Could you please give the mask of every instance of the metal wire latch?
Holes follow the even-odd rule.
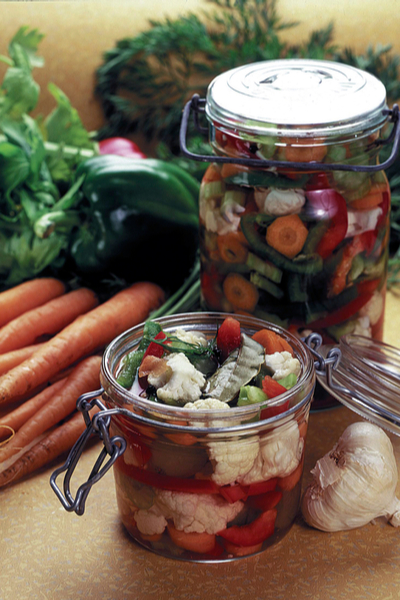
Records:
[[[118,457],[122,455],[126,448],[126,440],[120,436],[115,436],[110,438],[109,431],[110,417],[120,409],[106,409],[100,398],[104,390],[100,389],[80,396],[77,402],[77,407],[82,413],[86,424],[86,428],[72,448],[64,464],[53,472],[50,479],[50,484],[64,508],[69,512],[73,511],[78,515],[84,514],[86,500],[92,486],[103,477],[115,462]],[[80,457],[89,440],[94,435],[98,437],[103,441],[103,447],[91,471],[87,481],[78,488],[74,499],[70,489],[70,482]],[[56,482],[58,476],[65,472],[63,483],[63,492],[58,486]],[[95,406],[100,409],[92,418],[89,413]]]
[[[396,159],[400,146],[400,127],[399,108],[397,104],[393,105],[392,109],[383,110],[383,114],[388,115],[389,119],[393,126],[389,136],[384,139],[378,139],[373,143],[377,146],[384,146],[392,143],[392,150],[389,158],[382,163],[369,165],[354,165],[335,163],[301,162],[292,162],[272,160],[233,157],[213,155],[203,155],[194,153],[188,150],[186,141],[189,119],[191,112],[193,112],[194,123],[197,130],[204,135],[208,133],[208,128],[204,127],[200,124],[199,115],[205,113],[206,100],[196,94],[185,105],[182,116],[179,139],[181,151],[187,157],[194,160],[206,162],[227,163],[232,163],[251,167],[269,169],[273,168],[286,169],[290,168],[302,171],[344,171],[367,172],[377,172],[387,169]]]
[[[347,389],[334,383],[333,378],[333,371],[336,370],[342,357],[341,351],[338,347],[334,347],[329,350],[325,358],[318,350],[322,344],[322,336],[316,333],[312,333],[303,340],[302,340],[309,349],[314,359],[314,366],[317,375],[325,377],[329,388],[341,393],[343,392],[350,393]]]

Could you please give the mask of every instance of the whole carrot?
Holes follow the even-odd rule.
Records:
[[[5,353],[33,344],[41,337],[47,335],[51,335],[58,332],[69,324],[80,315],[85,313],[98,305],[98,300],[96,294],[91,290],[87,288],[80,288],[51,300],[46,303],[27,312],[12,320],[0,330],[0,353]]]
[[[43,344],[41,348],[28,359],[4,375],[0,377],[0,405],[10,404],[49,380],[62,370],[70,366],[84,356],[104,347],[120,334],[145,320],[153,309],[157,308],[164,299],[164,294],[160,287],[155,284],[144,282],[139,282],[120,292],[107,301],[80,317],[49,340]]]
[[[0,419],[0,440],[6,437],[11,433],[15,434],[16,431],[33,416],[42,407],[58,393],[65,382],[67,378],[64,378],[47,387],[30,399],[24,402],[19,406],[1,418]]]
[[[52,299],[61,295],[65,292],[65,285],[60,281],[54,278],[36,278],[13,287],[0,293],[0,327],[27,311],[39,306]]]
[[[34,344],[8,352],[4,354],[0,354],[0,375],[2,375],[21,363],[28,358],[37,350],[40,348],[41,344]]]
[[[7,485],[20,479],[44,466],[60,456],[69,450],[77,440],[86,427],[83,417],[81,413],[75,413],[70,419],[55,429],[32,447],[9,467],[0,473],[0,487]],[[96,407],[92,412],[97,412]]]
[[[75,368],[64,384],[56,394],[29,419],[20,428],[4,447],[0,448],[0,464],[33,442],[36,438],[56,425],[71,414],[74,410],[76,406],[76,402],[80,395],[89,391],[94,390],[99,388],[99,378],[101,362],[101,357],[97,356],[93,356],[84,360],[79,364]]]

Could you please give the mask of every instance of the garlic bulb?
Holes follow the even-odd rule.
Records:
[[[348,426],[333,449],[317,462],[312,472],[314,479],[305,492],[302,502],[302,512],[306,523],[318,529],[331,532],[351,529],[363,526],[379,516],[385,516],[393,526],[400,526],[400,502],[395,495],[398,475],[396,462],[391,441],[382,428],[367,422],[358,422]]]

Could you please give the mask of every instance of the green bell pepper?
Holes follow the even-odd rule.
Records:
[[[181,277],[174,281],[167,281],[167,276],[173,280],[175,271],[187,273],[197,254],[198,203],[199,183],[190,175],[175,165],[156,159],[134,159],[111,155],[104,155],[91,158],[82,163],[77,170],[75,179],[77,191],[63,198],[35,223],[35,232],[40,237],[45,237],[58,230],[65,233],[70,226],[70,243],[69,254],[78,273],[95,275],[107,271],[128,281],[146,277],[170,287],[180,283]]]

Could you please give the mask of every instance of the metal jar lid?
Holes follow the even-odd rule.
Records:
[[[252,136],[269,135],[283,137],[294,136],[303,138],[312,137],[330,138],[340,136],[345,139],[352,139],[360,134],[368,135],[379,130],[387,120],[386,90],[383,84],[373,75],[348,65],[328,61],[299,59],[284,59],[248,64],[223,73],[212,81],[208,89],[205,109],[208,119],[222,129],[234,130]]]
[[[367,337],[353,334],[346,334],[341,338],[338,346],[326,346],[320,345],[322,338],[317,334],[311,334],[305,341],[315,358],[315,367],[319,383],[339,402],[364,418],[395,434],[400,436],[400,349]]]

